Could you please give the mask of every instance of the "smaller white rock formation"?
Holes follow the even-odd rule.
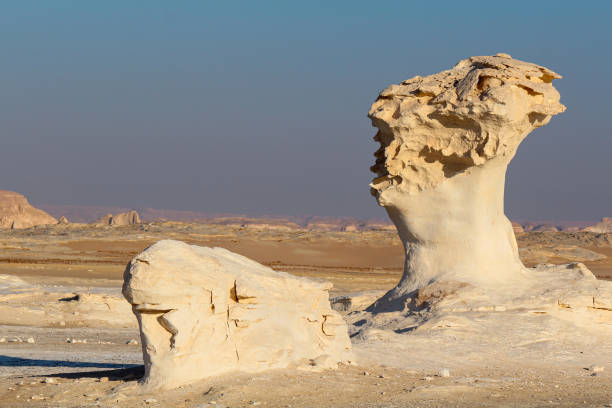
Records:
[[[275,271],[249,259],[224,249],[193,246],[177,241],[164,240],[157,243],[132,259],[125,271],[123,293],[132,306],[139,322],[145,367],[144,385],[153,388],[170,388],[234,370],[253,372],[308,363],[315,365],[322,361],[328,366],[350,358],[350,344],[346,324],[339,314],[330,308],[328,293],[332,283],[310,280]]]
[[[25,196],[21,194],[11,191],[0,190],[0,228],[22,229],[38,225],[56,224],[58,221],[47,213],[30,205]]]
[[[110,214],[107,214],[96,221],[95,224],[109,225],[113,226],[128,225],[138,224],[142,222],[137,211],[131,209],[131,211],[114,215]]]

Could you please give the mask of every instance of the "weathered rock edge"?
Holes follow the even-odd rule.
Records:
[[[155,244],[133,258],[125,270],[123,293],[132,306],[140,327],[145,368],[144,385],[154,388],[171,388],[235,370],[250,372],[257,372],[273,368],[304,365],[332,368],[339,362],[351,359],[351,347],[346,324],[340,315],[330,308],[328,292],[332,285],[275,271],[247,258],[224,249],[193,246],[179,241],[165,240]]]
[[[57,220],[45,212],[32,206],[28,201],[24,195],[12,191],[0,190],[0,228],[23,229],[39,225],[46,225],[57,224]]]

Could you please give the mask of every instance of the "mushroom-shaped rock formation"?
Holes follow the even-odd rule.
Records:
[[[328,289],[332,288],[330,283],[310,280],[275,271],[249,259],[224,249],[193,246],[181,242],[168,240],[158,242],[132,259],[125,271],[123,293],[132,306],[140,327],[145,367],[144,385],[153,388],[170,388],[234,370],[254,372],[297,364],[308,364],[332,367],[341,361],[350,359],[351,347],[346,324],[340,315],[330,308]]]
[[[557,359],[562,355],[577,355],[597,344],[597,356],[608,360],[612,354],[612,346],[607,346],[612,330],[612,282],[599,280],[582,264],[523,266],[519,258],[512,223],[504,216],[503,199],[506,168],[520,143],[531,130],[547,123],[552,116],[564,110],[550,81],[560,76],[545,68],[515,60],[504,54],[493,56],[473,57],[460,62],[452,69],[427,77],[417,77],[385,89],[369,111],[372,122],[379,129],[376,138],[381,144],[373,170],[378,175],[371,185],[373,192],[394,223],[405,248],[405,269],[399,284],[363,311],[354,311],[346,316],[356,348],[370,350],[381,347],[393,354],[393,364],[410,364],[422,357],[435,363],[455,361],[461,367],[478,355],[484,360],[493,359],[531,362],[535,359]],[[350,306],[352,298],[341,300]]]
[[[40,225],[57,224],[57,220],[45,212],[32,206],[22,194],[11,191],[0,190],[0,228],[20,229]]]
[[[552,116],[564,111],[565,107],[559,102],[560,96],[552,84],[552,80],[561,76],[543,67],[513,59],[507,53],[494,56],[472,57],[462,61],[449,70],[425,77],[418,76],[383,90],[369,112],[372,124],[379,129],[374,139],[382,145],[375,154],[376,162],[372,169],[377,175],[370,186],[373,194],[385,209],[396,226],[406,251],[404,274],[398,286],[386,296],[387,300],[398,299],[410,292],[437,281],[459,281],[482,287],[500,289],[509,284],[514,285],[528,278],[519,257],[512,225],[504,214],[504,189],[506,170],[520,143],[532,130],[548,123]]]

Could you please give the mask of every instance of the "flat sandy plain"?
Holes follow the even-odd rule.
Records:
[[[127,342],[140,339],[135,325],[128,327],[92,327],[85,324],[37,324],[27,319],[20,321],[19,307],[12,295],[0,298],[0,337],[7,341],[0,343],[0,407],[80,407],[84,406],[151,407],[244,407],[255,405],[274,407],[384,407],[587,406],[612,407],[612,366],[595,376],[584,366],[567,367],[539,361],[518,365],[492,360],[451,367],[451,376],[447,378],[436,375],[443,366],[393,364],[393,357],[381,362],[357,357],[357,365],[342,365],[335,371],[314,372],[285,369],[254,375],[237,374],[220,377],[168,392],[145,394],[138,392],[137,379],[142,373],[140,345]],[[18,278],[41,289],[27,306],[43,313],[70,299],[58,297],[57,293],[119,293],[125,266],[134,255],[160,239],[178,239],[192,244],[223,247],[254,259],[275,269],[299,275],[330,280],[334,285],[331,297],[357,292],[391,289],[400,279],[403,261],[402,246],[393,231],[321,232],[283,228],[263,228],[166,222],[116,227],[95,227],[81,223],[0,232],[0,274]],[[529,266],[544,262],[555,263],[582,261],[601,279],[612,279],[612,236],[607,234],[538,232],[519,235],[519,245],[524,262]],[[597,260],[599,254],[608,256]]]

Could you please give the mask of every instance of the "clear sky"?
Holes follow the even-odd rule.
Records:
[[[612,79],[612,1],[379,1],[55,1],[4,1],[0,15],[0,143],[0,188],[23,192],[35,204],[111,205],[235,213],[385,217],[368,192],[373,151],[377,148],[366,112],[382,88],[410,77],[438,72],[469,56],[507,52],[514,57],[543,65],[565,75],[555,83],[568,110],[526,138],[509,170],[506,198],[507,214],[518,219],[590,220],[612,215]]]

